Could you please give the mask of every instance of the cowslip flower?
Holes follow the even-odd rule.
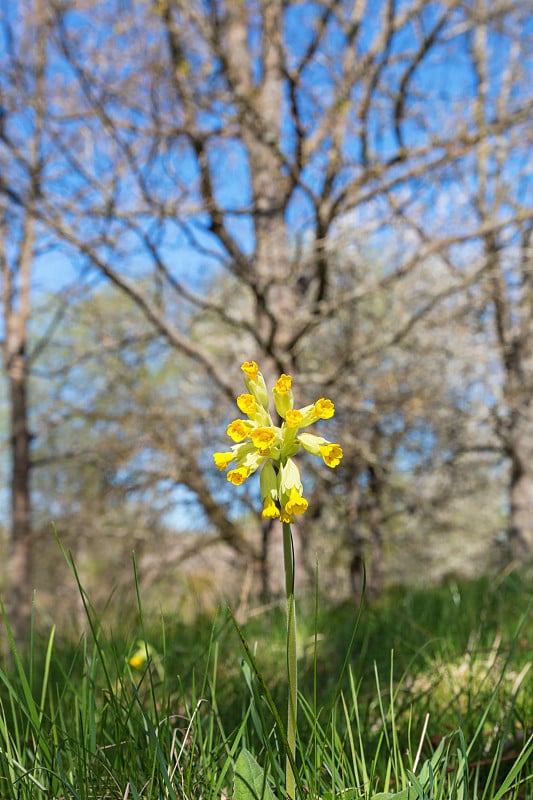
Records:
[[[150,660],[153,658],[154,650],[151,645],[140,639],[136,641],[136,648],[135,650],[128,660],[130,666],[137,670],[143,670]]]
[[[227,428],[227,435],[235,442],[240,442],[244,440],[249,434],[253,426],[248,422],[239,419],[230,423]]]
[[[228,450],[214,453],[213,458],[216,466],[221,472],[231,467],[226,474],[229,482],[237,486],[242,485],[251,475],[260,469],[260,492],[263,505],[262,517],[268,519],[279,519],[285,523],[294,523],[295,516],[304,514],[308,507],[308,501],[304,496],[299,470],[293,458],[301,448],[315,456],[321,457],[326,466],[334,468],[339,465],[343,454],[341,446],[317,435],[300,431],[321,420],[328,420],[334,416],[334,404],[329,398],[321,398],[311,405],[295,409],[291,375],[283,374],[276,380],[272,393],[275,409],[281,420],[281,424],[275,425],[269,410],[269,396],[265,381],[256,362],[252,361],[241,364],[246,392],[237,396],[236,402],[239,409],[248,418],[234,420],[227,427],[227,434],[235,444]]]

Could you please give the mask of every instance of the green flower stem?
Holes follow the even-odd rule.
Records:
[[[291,528],[290,523],[283,523],[283,540],[285,579],[287,606],[287,665],[288,687],[288,705],[287,738],[288,746],[294,762],[296,751],[297,690],[296,622],[294,588],[294,552]],[[287,798],[295,799],[295,777],[289,757],[286,759],[286,786]]]

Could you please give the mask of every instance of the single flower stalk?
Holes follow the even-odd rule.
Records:
[[[300,449],[322,458],[327,467],[336,468],[342,458],[342,447],[322,437],[302,431],[319,421],[331,419],[334,414],[334,403],[325,397],[310,405],[295,410],[291,376],[283,373],[275,383],[272,394],[276,411],[281,419],[281,425],[274,424],[269,408],[269,397],[265,381],[255,361],[244,363],[241,367],[247,392],[239,395],[236,401],[238,408],[246,418],[235,419],[227,426],[227,435],[235,443],[230,450],[215,453],[213,457],[216,467],[223,472],[227,470],[227,480],[238,487],[259,469],[261,498],[263,505],[262,516],[267,519],[278,518],[283,522],[292,523],[297,515],[304,514],[309,506],[304,496],[299,471],[293,459]]]
[[[291,526],[297,516],[302,515],[308,510],[308,501],[304,496],[300,473],[294,458],[300,449],[321,458],[328,468],[337,468],[343,455],[341,446],[313,433],[299,432],[320,420],[328,420],[334,416],[334,403],[326,398],[321,398],[314,403],[295,410],[291,376],[283,373],[275,383],[272,394],[276,411],[282,422],[275,426],[269,410],[269,396],[265,382],[256,362],[250,361],[241,365],[247,392],[237,396],[237,406],[246,419],[236,419],[227,426],[227,435],[235,443],[230,450],[213,453],[215,466],[221,471],[226,471],[227,481],[238,487],[260,469],[260,494],[263,506],[262,517],[269,520],[280,519],[282,525],[286,595],[287,599],[287,657],[288,703],[286,781],[286,794],[291,800],[295,798],[295,776],[293,767],[296,754],[297,688],[296,625],[294,590],[294,553]]]

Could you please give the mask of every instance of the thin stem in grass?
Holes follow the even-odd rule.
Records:
[[[290,523],[283,523],[283,543],[285,578],[287,605],[287,660],[288,694],[287,738],[288,746],[294,763],[296,750],[297,700],[297,676],[296,617],[294,587],[294,552],[291,528]],[[295,777],[289,756],[287,754],[286,767],[286,789],[288,797],[294,799],[295,795]]]
[[[275,382],[272,393],[279,425],[275,425],[269,409],[269,395],[264,378],[255,361],[248,361],[241,365],[247,392],[239,395],[236,400],[237,407],[248,418],[232,420],[225,432],[235,443],[230,450],[213,453],[214,464],[221,471],[227,471],[227,480],[237,487],[259,470],[263,519],[280,519],[283,526],[283,540],[287,609],[287,657],[288,703],[286,768],[286,795],[291,800],[295,800],[295,770],[297,698],[296,622],[294,588],[294,556],[291,526],[296,516],[304,514],[309,506],[304,496],[300,473],[294,458],[300,448],[320,458],[331,469],[339,465],[343,455],[342,448],[321,436],[309,433],[305,430],[314,423],[333,418],[335,406],[330,399],[322,397],[310,405],[295,410],[291,376],[284,373]]]

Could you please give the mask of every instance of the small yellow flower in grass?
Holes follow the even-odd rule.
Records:
[[[236,486],[242,485],[248,476],[250,472],[247,467],[242,466],[235,469],[231,470],[227,473],[227,480]]]
[[[230,451],[225,452],[217,452],[213,454],[213,458],[216,466],[220,471],[224,471],[231,462],[235,458],[235,454]]]
[[[319,450],[325,464],[332,469],[338,466],[343,456],[342,448],[337,444],[324,444],[319,446]]]
[[[142,670],[147,664],[153,653],[151,645],[139,639],[136,642],[137,648],[128,660],[130,666],[137,670]]]
[[[260,427],[252,430],[250,435],[254,445],[262,455],[268,455],[270,450],[276,439],[276,430],[272,427]]]
[[[241,411],[247,415],[247,416],[252,417],[256,414],[257,406],[256,399],[250,394],[242,394],[237,397],[237,405]]]
[[[137,639],[135,643],[135,649],[131,656],[126,659],[130,667],[141,672],[148,669],[156,673],[161,681],[164,677],[164,666],[161,657],[152,645],[142,639]]]
[[[238,443],[244,440],[250,433],[253,427],[251,423],[243,420],[236,420],[228,425],[226,432],[229,437],[235,442]]]

